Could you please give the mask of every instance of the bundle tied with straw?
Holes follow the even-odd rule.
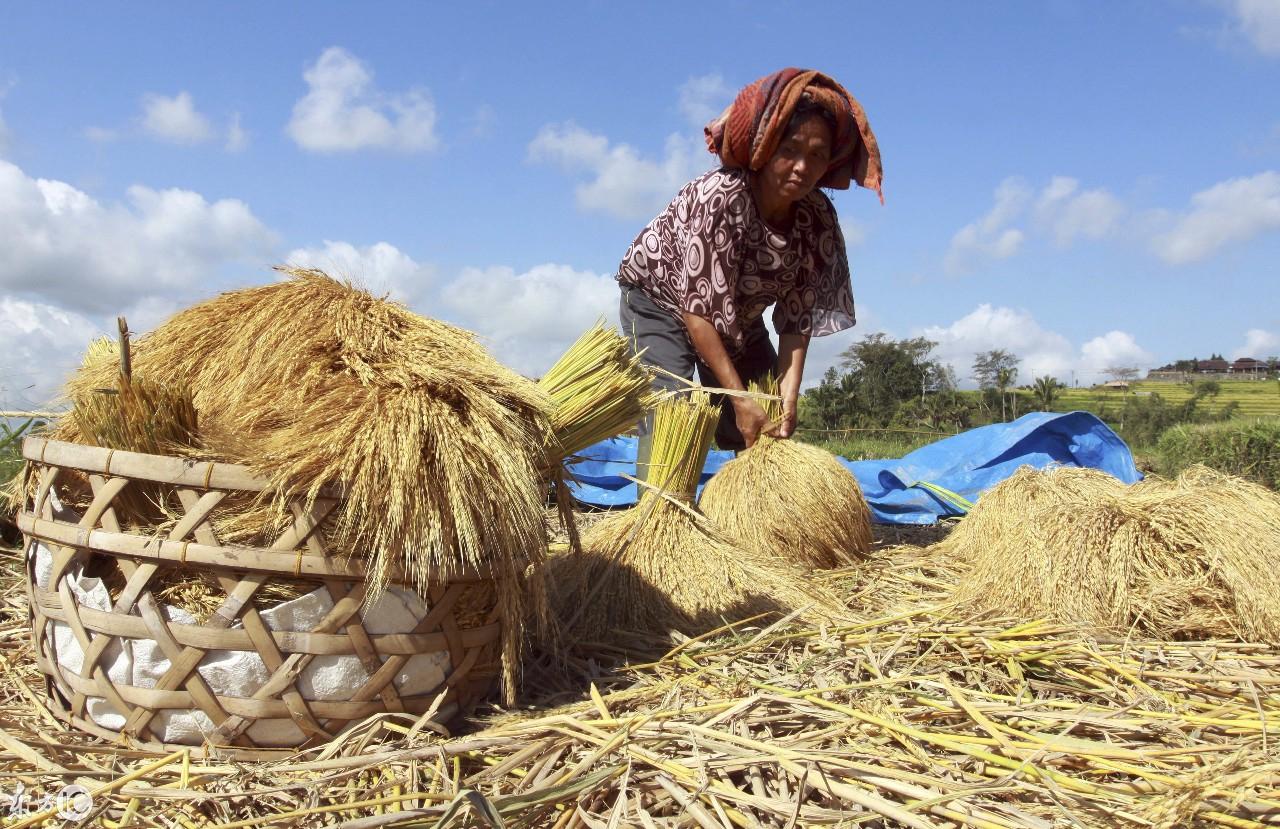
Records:
[[[111,449],[156,454],[184,453],[195,449],[199,442],[198,418],[190,386],[180,379],[159,380],[148,372],[134,372],[127,322],[123,317],[118,319],[119,340],[102,337],[91,342],[82,361],[82,372],[100,377],[101,383],[91,388],[81,387],[71,398],[72,407],[63,420],[82,442]],[[135,484],[117,497],[115,507],[118,519],[126,523],[151,524],[165,515],[167,493],[158,485]]]
[[[939,550],[966,560],[970,570],[956,590],[956,598],[978,609],[1053,619],[1119,631],[1137,630],[1164,639],[1223,637],[1280,643],[1280,495],[1247,481],[1197,466],[1172,481],[1151,478],[1129,488],[1099,471],[1067,469],[1040,472],[1024,469],[985,495]]]
[[[575,638],[598,639],[615,631],[680,631],[696,633],[760,613],[808,609],[814,617],[826,619],[844,612],[838,599],[809,584],[804,571],[784,561],[737,546],[692,506],[696,488],[712,440],[719,412],[702,390],[683,398],[668,399],[656,406],[650,480],[657,488],[646,488],[635,508],[602,519],[582,535],[583,553],[556,557],[548,571],[554,603],[567,632]]]
[[[180,312],[136,344],[134,366],[160,382],[188,381],[210,455],[246,465],[272,482],[280,520],[290,500],[300,496],[312,501],[330,486],[342,491],[341,509],[330,519],[333,543],[342,551],[367,557],[369,602],[395,577],[422,592],[428,584],[475,568],[496,577],[506,620],[502,656],[510,692],[527,604],[539,599],[522,580],[526,568],[539,566],[545,553],[542,473],[553,438],[550,422],[551,402],[538,386],[494,361],[467,331],[424,317],[313,270],[282,268],[286,278],[274,284],[230,292]],[[103,384],[102,369],[81,371],[71,382],[71,396]],[[64,424],[63,439],[76,439],[74,424]]]
[[[573,515],[574,502],[565,481],[567,474],[563,465],[566,459],[597,443],[632,428],[655,403],[651,373],[629,349],[627,340],[598,322],[575,342],[539,380],[538,384],[552,401],[551,427],[556,439],[547,461],[547,477],[552,484],[562,520],[572,549],[579,550],[579,538]]]
[[[652,375],[636,355],[630,355],[627,342],[622,336],[598,322],[566,351],[538,382],[553,403],[551,423],[563,459],[567,458],[595,444],[632,428],[655,402],[652,390]]]
[[[806,568],[834,568],[853,564],[866,556],[872,544],[871,515],[855,476],[833,455],[822,448],[761,433],[753,446],[726,464],[705,484],[698,507],[733,539],[764,554],[782,557]],[[769,376],[763,383],[750,383],[748,391],[766,396],[759,399],[771,421],[777,422],[782,413],[776,380]]]

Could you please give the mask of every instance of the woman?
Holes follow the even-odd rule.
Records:
[[[758,402],[748,397],[725,396],[716,435],[719,448],[738,450],[751,446],[762,432],[788,438],[795,428],[797,403],[809,338],[838,332],[854,325],[854,308],[845,246],[834,207],[818,187],[846,189],[852,181],[881,193],[881,169],[877,144],[859,103],[832,79],[812,70],[785,69],[747,86],[706,131],[708,149],[719,156],[722,166],[691,181],[635,239],[616,275],[622,291],[620,317],[624,334],[645,362],[690,380],[696,365],[701,384],[737,390],[773,371],[778,379],[783,405],[782,422],[771,424]],[[651,419],[641,423],[638,463],[647,465]],[[779,345],[776,352],[764,324],[763,313],[771,304]],[[682,385],[675,378],[660,374],[654,386],[668,390]]]

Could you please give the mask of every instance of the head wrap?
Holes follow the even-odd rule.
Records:
[[[787,68],[758,80],[740,91],[733,103],[704,128],[708,150],[718,155],[725,166],[760,170],[775,153],[784,137],[783,133],[797,105],[806,94],[835,117],[836,126],[830,164],[818,186],[846,190],[852,180],[863,187],[875,190],[883,204],[882,171],[878,145],[861,106],[846,90],[830,77],[816,71]]]

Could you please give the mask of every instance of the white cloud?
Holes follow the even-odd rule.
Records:
[[[1042,328],[1028,311],[984,304],[947,327],[931,326],[923,329],[919,334],[938,343],[934,357],[953,367],[962,386],[973,387],[972,366],[976,354],[996,349],[1004,349],[1020,357],[1018,384],[1024,384],[1046,374],[1062,378],[1068,374],[1076,361],[1074,349],[1069,340],[1061,334]]]
[[[867,235],[867,229],[865,225],[853,219],[843,218],[840,221],[840,227],[846,243],[846,248],[850,250],[861,245],[866,241]]]
[[[565,265],[543,263],[521,274],[506,266],[465,269],[460,276],[440,289],[438,301],[448,320],[481,335],[497,359],[514,369],[530,376],[539,376],[584,332],[602,317],[616,328],[620,293],[613,276],[577,270]]]
[[[99,143],[104,143],[116,140],[119,136],[119,132],[115,129],[96,126],[91,126],[84,129],[85,137],[94,142]]]
[[[1249,329],[1245,335],[1245,342],[1239,347],[1232,351],[1230,356],[1232,360],[1244,357],[1251,357],[1264,360],[1270,357],[1280,355],[1280,333],[1273,332],[1260,329]]]
[[[1173,228],[1154,237],[1151,243],[1153,251],[1167,263],[1178,265],[1201,260],[1228,244],[1246,241],[1265,232],[1280,229],[1280,172],[1266,171],[1247,178],[1236,178],[1221,182],[1192,196],[1190,209],[1177,218]]]
[[[285,259],[288,264],[319,269],[337,278],[346,279],[377,295],[388,294],[394,299],[407,303],[423,297],[435,278],[435,267],[417,262],[394,246],[384,241],[360,248],[347,242],[326,240],[322,248],[299,248],[290,252]]]
[[[104,204],[63,181],[31,178],[15,165],[0,161],[0,250],[0,290],[37,296],[76,311],[114,311],[142,294],[162,297],[186,294],[206,284],[220,265],[236,262],[258,263],[269,256],[274,237],[242,201],[227,199],[210,202],[198,193],[179,189],[157,190],[141,186],[129,187],[125,203]]]
[[[249,133],[242,127],[241,120],[241,116],[238,112],[233,114],[228,127],[225,148],[228,152],[240,152],[248,148],[249,141]]]
[[[679,109],[692,126],[701,127],[720,114],[733,99],[736,91],[727,86],[722,76],[716,73],[689,78],[678,90]]]
[[[1096,239],[1104,237],[1113,231],[1124,212],[1123,204],[1105,189],[1094,189],[1080,192],[1077,179],[1056,175],[1040,194],[1035,207],[1036,218],[1041,227],[1049,233],[1059,247],[1066,247],[1078,237]]]
[[[1138,345],[1134,337],[1126,332],[1114,330],[1090,340],[1081,347],[1081,370],[1095,378],[1099,375],[1105,374],[1106,369],[1113,367],[1126,367],[1149,368],[1154,362],[1153,355]]]
[[[171,98],[156,94],[147,94],[142,98],[143,114],[141,124],[145,133],[159,140],[182,144],[197,144],[213,138],[213,130],[207,117],[196,110],[192,97],[188,92],[183,91]]]
[[[86,317],[43,303],[31,302],[4,296],[0,298],[0,406],[6,409],[30,410],[47,408],[71,370],[76,366],[89,341],[105,332]]]
[[[1032,192],[1020,178],[1010,177],[1001,182],[994,194],[995,202],[991,210],[978,220],[964,227],[954,235],[945,258],[945,268],[951,273],[967,272],[987,260],[1007,258],[1017,253],[1025,237],[1023,231],[1009,226],[1023,214]]]
[[[434,104],[425,90],[415,88],[401,93],[383,93],[373,85],[373,74],[363,62],[341,47],[329,47],[303,74],[310,91],[294,105],[287,132],[300,147],[315,152],[339,152],[373,148],[410,152],[432,150],[439,144],[435,133],[436,113]]]
[[[1253,45],[1261,54],[1272,57],[1280,57],[1280,3],[1275,0],[1234,0],[1229,10],[1233,18],[1233,28]]]
[[[665,206],[684,184],[699,173],[710,168],[712,157],[696,142],[678,134],[668,135],[662,159],[656,161],[644,158],[628,144],[611,144],[605,136],[590,132],[571,123],[544,126],[528,147],[531,161],[556,163],[568,172],[586,172],[591,180],[577,186],[575,192],[578,205],[585,210],[602,211],[624,219],[649,219]]]

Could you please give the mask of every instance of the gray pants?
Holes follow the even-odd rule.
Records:
[[[696,369],[702,385],[715,386],[721,385],[711,370],[699,359],[682,321],[656,305],[641,288],[623,284],[621,288],[620,319],[622,333],[628,340],[634,353],[645,350],[641,358],[644,363],[664,369],[680,377],[691,380]],[[731,360],[744,384],[760,379],[776,369],[777,355],[761,317],[748,324],[742,349],[736,354],[731,353]],[[713,395],[713,402],[720,406],[721,414],[716,433],[716,442],[720,449],[739,451],[745,447],[745,441],[737,427],[733,408],[727,395]],[[649,413],[639,424],[640,443],[637,457],[639,476],[645,478],[650,446],[653,414]],[[673,377],[661,375],[654,379],[654,389],[664,391],[685,387]]]

